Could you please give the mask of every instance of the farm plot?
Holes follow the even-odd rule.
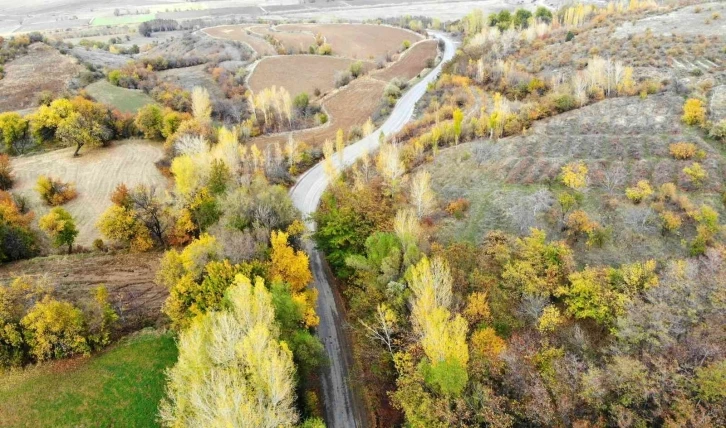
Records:
[[[275,27],[275,30],[289,32],[296,31],[312,34],[320,33],[332,47],[333,55],[366,60],[376,60],[384,57],[388,54],[394,54],[400,51],[405,40],[414,43],[422,39],[422,36],[404,29],[380,25],[352,24],[286,24]]]
[[[278,31],[267,26],[254,26],[249,28],[250,31],[260,37],[270,36],[282,44],[284,51],[288,53],[307,53],[310,46],[315,46],[315,38],[312,33],[299,32]]]
[[[155,283],[154,279],[160,263],[162,253],[150,252],[148,253],[84,253],[68,255],[56,255],[20,261],[4,265],[0,269],[0,283],[9,283],[13,277],[24,275],[47,280],[53,295],[72,302],[85,302],[92,298],[94,289],[101,285],[105,286],[109,293],[109,300],[121,315],[120,326],[122,331],[133,331],[146,326],[164,323],[165,317],[161,312],[162,305],[168,295],[168,289]]]
[[[335,74],[340,71],[348,70],[355,61],[350,59],[315,55],[288,55],[265,58],[258,63],[248,81],[249,86],[255,93],[272,86],[283,87],[293,96],[305,92],[312,97],[316,89],[323,94],[335,88]],[[369,70],[373,68],[373,63],[364,63],[364,69]]]
[[[109,197],[117,185],[123,183],[131,187],[141,184],[157,187],[162,192],[169,183],[153,164],[163,157],[163,150],[160,144],[155,144],[141,140],[130,140],[116,143],[109,147],[82,152],[82,156],[75,158],[72,155],[75,148],[69,148],[32,156],[12,159],[17,182],[12,190],[28,197],[37,216],[43,215],[48,209],[41,202],[34,188],[39,175],[47,175],[59,178],[67,182],[74,182],[79,196],[64,206],[75,218],[79,231],[76,243],[89,247],[98,234],[95,224],[102,213],[111,204]]]
[[[322,126],[302,131],[296,133],[296,139],[313,146],[321,146],[327,138],[333,140],[338,129],[348,130],[352,127],[364,124],[377,110],[386,84],[380,80],[364,77],[354,81],[342,90],[332,95],[322,103],[330,117],[330,122]],[[255,138],[252,142],[260,147],[273,143],[284,143],[288,138],[287,134]]]
[[[222,99],[225,97],[223,92],[219,85],[214,80],[210,74],[205,71],[206,64],[201,65],[167,70],[156,73],[161,80],[173,83],[188,91],[192,91],[194,87],[203,87],[208,91],[213,99]]]
[[[50,91],[56,94],[62,91],[71,79],[83,69],[73,57],[60,54],[56,49],[41,43],[35,43],[29,47],[28,54],[15,59],[4,66],[5,76],[0,82],[0,112],[25,109],[35,107],[38,94],[43,91]]]
[[[123,88],[115,86],[105,80],[101,80],[91,84],[85,88],[88,94],[97,101],[113,107],[124,113],[135,113],[145,105],[154,103],[154,100],[142,91]]]
[[[389,81],[395,78],[401,78],[407,81],[414,78],[423,70],[431,65],[430,63],[436,58],[438,47],[438,43],[434,40],[426,40],[413,45],[410,49],[404,53],[398,61],[384,69],[373,73],[372,77],[385,81]]]
[[[250,34],[247,26],[233,25],[226,26],[222,26],[209,28],[202,30],[211,37],[225,39],[243,42],[250,46],[259,56],[268,56],[276,54],[275,48],[260,36]]]

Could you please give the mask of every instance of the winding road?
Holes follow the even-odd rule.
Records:
[[[318,291],[317,311],[320,318],[317,334],[323,343],[329,362],[328,366],[323,369],[322,378],[326,425],[331,428],[352,428],[365,426],[365,411],[361,398],[354,393],[348,381],[353,358],[346,329],[347,321],[342,309],[343,304],[339,295],[333,291],[319,253],[312,242],[307,242],[307,247],[314,279],[314,286]],[[368,136],[346,147],[343,153],[343,161],[341,166],[338,156],[334,156],[334,163],[340,168],[350,166],[366,152],[372,153],[379,146],[379,137],[382,132],[389,135],[398,131],[412,118],[415,104],[425,94],[428,84],[437,79],[443,64],[454,57],[456,42],[443,33],[431,31],[433,36],[444,41],[445,46],[441,63],[405,93],[399,100],[388,118],[381,127]],[[318,163],[299,178],[290,191],[290,195],[294,204],[307,219],[316,209],[328,182],[321,163]],[[308,227],[314,231],[315,225],[308,220]]]

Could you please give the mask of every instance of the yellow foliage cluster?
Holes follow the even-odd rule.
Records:
[[[683,107],[683,114],[682,118],[683,122],[689,125],[701,125],[705,124],[706,120],[706,109],[704,104],[701,100],[693,98],[689,98],[685,103]]]
[[[561,168],[561,180],[564,185],[573,189],[581,189],[585,187],[587,182],[588,167],[582,162],[574,162],[566,165]]]
[[[634,203],[638,204],[652,195],[654,191],[650,184],[648,180],[641,180],[633,187],[629,187],[625,189],[626,197]]]
[[[77,197],[78,194],[73,183],[66,183],[56,178],[41,175],[38,179],[35,188],[44,202],[50,206],[59,206]]]
[[[288,233],[274,230],[271,234],[271,246],[270,275],[273,281],[283,282],[289,284],[293,293],[293,299],[305,306],[305,322],[308,327],[313,327],[319,325],[319,318],[315,312],[315,304],[317,297],[317,290],[307,287],[312,280],[312,274],[309,267],[309,259],[307,254],[300,250],[296,251],[288,244]]]
[[[690,159],[692,157],[696,154],[697,149],[696,145],[692,143],[682,142],[677,142],[679,143],[674,143],[669,146],[670,153],[675,159],[684,160]]]

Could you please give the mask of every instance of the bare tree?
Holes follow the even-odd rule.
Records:
[[[385,345],[392,357],[394,354],[394,336],[396,332],[396,326],[397,318],[395,312],[389,308],[384,304],[379,304],[377,308],[375,319],[375,324],[371,325],[368,324],[362,320],[359,320],[362,325],[366,328],[368,338],[379,341]]]

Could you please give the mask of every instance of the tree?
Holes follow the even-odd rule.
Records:
[[[135,120],[135,125],[143,134],[145,138],[153,140],[158,140],[162,139],[164,132],[162,132],[164,126],[162,110],[157,104],[147,104],[140,109],[137,114]]]
[[[12,167],[9,156],[6,154],[0,154],[0,191],[6,191],[10,189],[13,185],[14,181],[14,175]]]
[[[29,122],[16,112],[6,112],[4,113],[0,113],[0,137],[4,143],[7,151],[11,151],[15,150],[15,143],[24,138],[25,138],[29,126]]]
[[[569,163],[561,168],[561,177],[562,183],[566,186],[576,190],[584,188],[587,184],[588,167],[582,162],[576,162],[574,163]]]
[[[419,219],[426,215],[430,214],[434,207],[435,200],[435,196],[430,186],[431,176],[427,171],[423,170],[412,176],[410,188],[410,200],[416,211],[417,216]]]
[[[294,107],[302,114],[305,114],[309,104],[309,96],[306,92],[303,92],[295,96],[293,102]]]
[[[455,144],[458,144],[462,130],[462,124],[464,116],[462,111],[457,108],[453,113]]]
[[[56,206],[61,205],[77,197],[77,192],[73,183],[66,183],[56,178],[41,175],[38,178],[35,189],[39,194],[40,198],[49,206]]]
[[[192,104],[192,113],[194,118],[201,123],[206,123],[210,121],[212,109],[209,94],[205,88],[199,87],[194,87],[191,94]]]
[[[168,371],[166,395],[160,406],[161,419],[164,426],[250,426],[270,428],[294,425],[299,419],[294,407],[295,397],[295,369],[291,353],[285,343],[279,340],[272,297],[261,279],[256,279],[254,286],[249,279],[240,275],[226,293],[226,299],[229,303],[226,310],[208,313],[194,320],[189,329],[181,333],[179,340],[179,356],[177,364]]]
[[[68,250],[68,254],[72,254],[72,247],[76,237],[79,232],[72,217],[67,211],[60,207],[55,207],[47,214],[39,219],[39,227],[49,235],[54,241],[54,246],[59,247],[67,244]]]
[[[143,252],[147,251],[153,247],[153,242],[148,228],[142,222],[138,221],[134,214],[130,209],[116,205],[112,205],[102,214],[97,223],[97,227],[103,236],[110,240],[119,242],[129,247],[132,251],[139,252]]]
[[[386,143],[381,145],[376,161],[376,166],[378,171],[381,175],[389,188],[391,195],[393,195],[398,187],[399,181],[405,170],[403,163],[400,158],[400,150],[398,145]]]
[[[83,314],[80,309],[67,302],[59,301],[46,296],[41,300],[21,319],[30,352],[37,361],[43,361],[54,358],[61,358],[77,354],[87,354],[90,350],[86,337],[86,328]]]
[[[272,231],[271,236],[271,278],[275,281],[281,281],[289,284],[294,292],[302,292],[312,280],[312,274],[309,268],[309,260],[307,254],[300,250],[296,251],[288,245],[288,234],[280,231]]]
[[[701,125],[705,124],[706,120],[706,109],[703,102],[701,100],[693,98],[689,98],[685,103],[683,107],[683,112],[682,121],[688,125]]]

